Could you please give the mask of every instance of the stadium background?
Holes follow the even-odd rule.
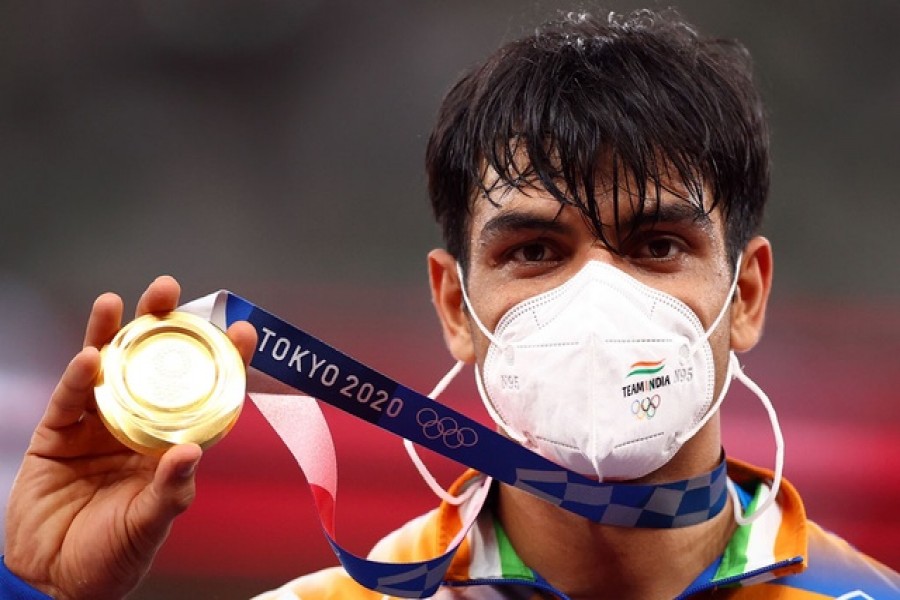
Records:
[[[499,1],[144,0],[76,3],[7,0],[0,4],[0,493],[4,500],[26,442],[58,374],[78,346],[85,316],[98,292],[117,290],[132,307],[144,285],[159,272],[176,275],[189,299],[219,288],[231,288],[415,389],[427,391],[451,364],[432,315],[425,278],[425,252],[440,243],[427,206],[422,165],[425,141],[441,96],[461,72],[494,48],[562,9],[596,9],[593,4]],[[773,124],[774,182],[765,232],[776,246],[776,283],[765,340],[744,362],[778,407],[787,443],[786,474],[804,493],[812,517],[894,568],[900,567],[897,380],[890,363],[900,346],[896,181],[900,132],[900,4],[890,1],[694,1],[677,5],[701,30],[742,40],[753,53]],[[137,598],[241,598],[335,561],[319,529],[306,485],[287,452],[251,406],[231,434],[203,459],[197,504],[180,520]],[[345,545],[361,554],[380,536],[435,503],[404,455],[399,439],[329,410],[339,456],[338,536]],[[775,451],[763,409],[737,384],[723,407],[726,447],[731,454],[770,465]],[[469,370],[443,399],[484,421]],[[440,480],[447,484],[460,467],[430,455]],[[635,2],[607,2],[606,7],[627,11]]]

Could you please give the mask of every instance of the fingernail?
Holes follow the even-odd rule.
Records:
[[[194,461],[181,467],[177,473],[179,477],[183,479],[187,479],[191,477],[196,472],[196,468],[200,461],[199,457]]]

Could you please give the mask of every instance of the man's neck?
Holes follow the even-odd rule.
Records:
[[[713,519],[690,527],[666,529],[623,528],[596,524],[543,501],[519,489],[501,484],[497,500],[497,516],[519,557],[557,588],[573,599],[599,600],[603,598],[630,599],[673,598],[679,594],[724,551],[735,530],[731,502]],[[713,469],[719,459],[709,460],[709,445],[697,440],[699,447],[683,448],[688,452],[674,460],[669,473],[662,471],[651,478],[656,481],[669,481],[694,475]],[[696,466],[690,470],[685,463],[692,463]]]

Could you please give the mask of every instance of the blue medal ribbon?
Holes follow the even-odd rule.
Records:
[[[235,294],[224,290],[182,308],[192,311],[210,311],[205,316],[224,329],[238,321],[248,321],[256,330],[259,339],[250,365],[285,384],[348,413],[560,507],[597,523],[623,527],[668,528],[689,526],[710,520],[723,509],[727,501],[725,460],[709,472],[693,478],[661,484],[608,483],[596,481],[554,463],[464,415],[393,380]],[[332,537],[332,528],[323,520],[323,529],[335,553],[347,573],[363,586],[388,595],[415,598],[429,597],[437,591],[465,533],[441,555],[430,560],[408,563],[385,563],[359,557],[343,549]],[[480,490],[477,501],[483,503],[487,488]],[[215,305],[206,306],[211,298]]]
[[[598,482],[556,464],[462,414],[383,375],[239,296],[227,292],[226,326],[243,319],[254,326],[260,339],[250,365],[280,381],[335,407],[501,481],[529,492],[553,504],[598,523],[626,527],[659,528],[683,527],[705,522],[720,512],[726,503],[726,478],[724,460],[712,471],[690,479],[661,484],[631,484]]]

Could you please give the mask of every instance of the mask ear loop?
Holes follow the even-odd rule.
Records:
[[[456,268],[461,291],[465,305],[480,331],[495,345],[502,349],[505,347],[486,327],[477,315],[469,299],[464,281],[464,276],[460,265],[457,263]]]
[[[403,439],[403,444],[412,462],[427,485],[441,500],[453,505],[459,505],[470,499],[480,486],[471,486],[459,496],[454,496],[442,488],[423,462],[411,440]],[[462,369],[464,365],[463,361],[458,361],[438,383],[427,397],[433,400],[442,393]]]
[[[743,514],[740,502],[732,481],[727,478],[727,487],[733,503],[735,521],[740,525],[749,525],[759,518],[776,500],[783,476],[784,458],[784,441],[778,418],[773,405],[766,393],[748,376],[744,373],[735,357],[735,377],[741,381],[745,386],[757,396],[767,411],[775,440],[776,448],[775,466],[772,484],[768,495],[752,514],[748,516]]]
[[[441,487],[422,460],[412,442],[404,438],[403,444],[411,460],[428,487],[443,501],[453,505],[459,505],[467,501],[479,488],[474,485],[458,496],[454,496]],[[457,361],[456,363],[427,396],[433,400],[439,396],[459,373],[465,364],[461,361]],[[463,274],[458,262],[456,268],[465,304],[480,330],[496,345],[496,340],[479,319],[472,308],[465,289]],[[476,380],[479,385],[479,391],[485,399],[481,386],[476,366]]]
[[[730,388],[731,382],[735,376],[734,371],[739,368],[735,354],[730,351],[729,358],[729,362],[727,371],[723,386],[716,400],[700,421],[678,440],[682,443],[691,439],[698,431],[704,427],[711,418],[719,409]]]
[[[682,436],[679,440],[682,443],[692,438],[699,430],[703,428],[719,409],[730,387],[732,381],[735,376],[735,371],[740,369],[734,352],[730,352],[729,355],[727,371],[723,387],[715,401],[698,423]],[[699,347],[706,342],[719,325],[731,304],[728,299],[733,298],[737,287],[740,264],[742,257],[742,253],[737,257],[735,274],[725,301],[719,313],[711,325],[704,333],[699,340],[692,345],[690,349],[691,355]]]
[[[716,318],[708,329],[704,333],[698,341],[693,344],[690,349],[692,355],[699,347],[710,338],[712,334],[718,327],[732,303],[731,301],[738,287],[738,282],[742,257],[742,252],[737,258],[734,276],[726,299]]]
[[[772,402],[762,389],[744,373],[735,354],[731,351],[729,361],[729,374],[722,392],[713,407],[692,431],[688,439],[705,424],[721,404],[732,378],[737,378],[751,391],[756,395],[766,409],[776,442],[775,467],[772,486],[768,495],[762,503],[750,516],[744,516],[733,481],[727,478],[727,489],[732,499],[735,521],[740,525],[749,525],[761,516],[774,502],[777,496],[783,476],[784,454],[784,443],[782,431]],[[692,352],[709,339],[720,323],[731,304],[727,299],[720,312],[710,327],[691,349]],[[727,298],[733,298],[737,288],[742,257],[742,253],[737,257],[734,277]]]
[[[526,436],[515,430],[500,416],[487,394],[479,368],[475,364],[475,376],[477,389],[484,405],[492,420],[512,439],[521,444],[531,447]],[[458,262],[456,266],[464,303],[480,331],[490,340],[492,344],[503,350],[505,346],[488,330],[477,315],[469,299],[464,281],[464,276],[461,267]]]

